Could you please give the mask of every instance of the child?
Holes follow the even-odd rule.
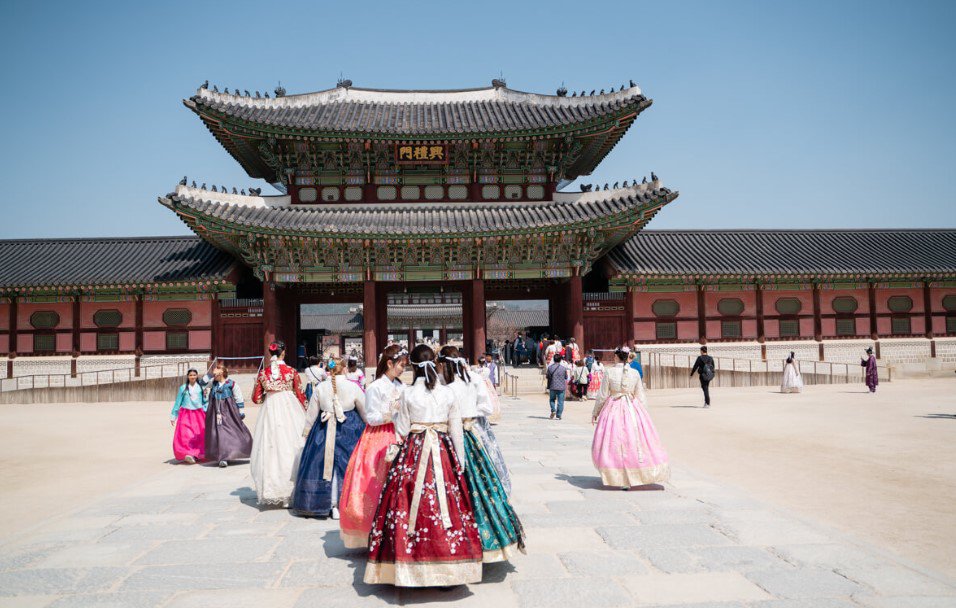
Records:
[[[204,445],[205,433],[205,412],[207,408],[207,398],[198,382],[198,371],[190,368],[187,373],[187,382],[180,386],[170,417],[170,424],[175,427],[173,442],[173,450],[175,458],[188,464],[194,464],[205,457]]]

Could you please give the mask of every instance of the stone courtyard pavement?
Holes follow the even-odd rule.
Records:
[[[33,528],[0,546],[0,605],[4,606],[257,607],[321,606],[325,608],[433,603],[497,608],[669,606],[791,608],[881,607],[891,608],[956,606],[955,583],[823,527],[797,519],[675,464],[672,481],[663,488],[626,492],[603,489],[590,463],[589,405],[571,403],[564,421],[548,421],[542,398],[535,396],[517,401],[505,400],[506,414],[496,431],[514,475],[514,503],[528,534],[528,553],[509,564],[485,565],[483,584],[446,590],[401,590],[363,585],[364,555],[346,551],[338,539],[337,522],[294,518],[283,510],[257,510],[247,467],[176,466],[86,507]]]

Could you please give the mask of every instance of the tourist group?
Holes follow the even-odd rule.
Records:
[[[244,424],[242,393],[218,361],[204,377],[192,370],[179,391],[172,415],[176,429],[173,444],[176,459],[191,463],[203,460],[226,466],[230,460],[248,459],[259,505],[285,507],[298,516],[339,519],[341,539],[348,548],[368,550],[365,583],[413,587],[445,587],[482,581],[482,564],[510,560],[516,551],[525,552],[525,534],[510,501],[511,477],[490,424],[501,408],[489,375],[472,369],[452,344],[436,350],[423,343],[409,351],[399,343],[387,346],[379,358],[374,380],[366,385],[355,360],[331,360],[325,368],[314,365],[301,374],[284,362],[285,345],[278,341],[269,346],[270,360],[258,374],[252,399],[262,407],[252,436]],[[631,353],[626,347],[614,351],[619,363],[603,370],[591,418],[595,428],[591,457],[605,485],[622,488],[663,482],[669,477],[668,459],[645,407],[646,397],[640,372],[628,363]],[[410,386],[399,380],[408,365],[413,372]]]

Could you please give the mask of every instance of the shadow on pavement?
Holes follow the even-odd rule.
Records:
[[[935,419],[956,419],[956,414],[946,414],[932,413],[934,414],[919,415],[914,417],[920,418]]]

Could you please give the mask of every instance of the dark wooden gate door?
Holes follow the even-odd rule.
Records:
[[[584,328],[585,348],[590,349],[612,349],[616,348],[625,342],[624,335],[624,315],[617,311],[586,311],[584,318]]]

